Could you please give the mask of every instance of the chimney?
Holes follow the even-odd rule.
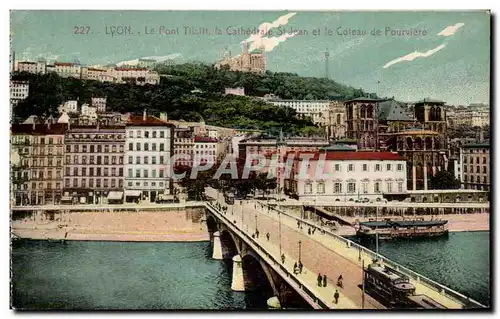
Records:
[[[143,121],[146,121],[147,115],[147,113],[146,109],[144,109],[143,114]]]

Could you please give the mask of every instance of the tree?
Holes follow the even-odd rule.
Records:
[[[452,172],[441,170],[442,171],[438,171],[435,175],[430,177],[430,183],[432,187],[432,189],[456,189],[460,188],[461,184],[459,180],[456,178]]]

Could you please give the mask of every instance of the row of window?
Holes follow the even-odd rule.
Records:
[[[132,168],[128,169],[128,178],[150,178],[148,177],[155,178],[163,178],[165,177],[165,173],[164,169],[159,169],[158,172],[158,177],[157,174],[157,170],[155,169],[151,169],[151,174],[149,174],[150,169],[146,169],[140,170],[142,169],[136,169],[135,171],[135,175],[134,177],[134,173]],[[142,175],[141,177],[141,173],[142,171]]]
[[[51,158],[48,158],[47,161],[47,166],[50,167],[54,166],[56,167],[60,167],[62,161],[59,159],[55,161]],[[33,159],[32,162],[32,166],[30,167],[44,167],[45,165],[45,159],[41,159],[37,160],[38,159]],[[23,158],[23,164],[24,166],[28,166],[28,160],[24,160]],[[54,164],[55,162],[55,166]]]
[[[38,171],[34,170],[33,172],[32,170],[32,179],[45,179],[43,178],[49,179],[49,180],[53,178],[53,175],[51,170],[47,171],[47,172],[46,176],[44,171]],[[61,177],[61,171],[56,171],[55,178],[60,179]],[[24,172],[24,177],[27,178],[27,172]],[[18,176],[20,177],[20,173]]]
[[[149,165],[150,163],[149,159],[151,158],[151,164],[157,164],[157,157],[155,156],[150,156],[152,157],[146,156],[142,156],[144,157],[138,156],[136,156],[135,159],[135,163],[134,162],[134,157],[132,156],[128,156],[128,164],[141,164],[145,164]],[[159,164],[166,164],[164,156],[159,156]],[[141,159],[142,159],[142,163],[141,163]]]
[[[106,167],[102,168],[103,167],[95,167],[97,168],[91,167],[90,168],[84,167],[79,168],[74,166],[72,171],[70,167],[66,167],[65,170],[65,176],[110,176],[123,176],[123,168],[118,168],[114,167],[110,168]],[[88,171],[88,175],[87,174]]]
[[[468,163],[468,156],[464,156],[464,158],[463,163],[466,164]],[[486,157],[483,157],[482,162],[484,164],[488,163],[487,162],[487,161]],[[476,164],[480,164],[480,158],[478,157],[476,157]],[[474,158],[471,157],[470,162],[470,164],[474,164]]]
[[[152,143],[151,146],[151,151],[157,151],[157,145],[156,143]],[[159,146],[159,151],[165,151],[165,145],[164,143],[160,143]],[[148,143],[144,143],[143,146],[143,150],[145,151],[149,151],[149,145]],[[141,143],[136,143],[136,146],[135,151],[141,151]],[[129,143],[128,148],[129,151],[134,151],[133,143]]]
[[[142,182],[137,181],[136,180],[135,185],[137,187],[145,186],[143,187],[149,187],[149,182],[145,181],[141,183]],[[130,187],[133,187],[134,185],[134,183],[131,181],[129,181],[127,185]],[[157,182],[152,181],[151,183],[151,187],[156,187]],[[158,182],[158,186],[161,187],[165,186],[164,185],[164,182]]]
[[[157,132],[158,131],[152,131],[151,134],[150,133],[149,131],[142,131],[138,130],[134,132],[133,130],[129,131],[128,136],[130,138],[150,138],[150,135],[151,135],[151,138],[165,138],[165,131],[161,131]],[[140,133],[143,132],[144,132],[144,134]]]
[[[32,190],[41,190],[45,189],[50,190],[52,189],[53,183],[51,182],[41,182],[37,184],[38,183],[33,182],[32,185]],[[62,183],[59,182],[55,183],[55,188],[53,189],[59,189],[61,188],[61,184]],[[26,186],[23,188],[26,189]]]
[[[36,144],[46,144],[46,141],[48,145],[55,144],[62,144],[62,138],[60,137],[55,138],[51,137],[50,137],[46,139],[45,137],[42,137],[38,138],[34,138],[33,143]]]
[[[99,188],[103,187],[106,188],[110,187],[115,189],[116,187],[121,188],[123,187],[123,179],[109,179],[105,178],[103,179],[97,178],[98,179],[89,178],[87,184],[87,179],[84,178],[80,180],[74,177],[71,182],[69,178],[65,178],[65,187],[67,188],[71,187],[76,188],[80,187],[81,188],[95,188],[93,187]]]
[[[347,167],[347,171],[350,172],[354,172],[355,170],[356,165],[354,164],[348,164]],[[382,169],[382,164],[375,164],[374,169],[375,172],[381,172],[383,168]],[[369,170],[369,164],[362,164],[361,169],[362,172],[368,172]],[[391,164],[386,164],[385,168],[386,168],[387,173],[393,170],[395,165]],[[334,171],[339,172],[341,171],[341,164],[334,164]],[[403,171],[403,164],[397,164],[395,169],[399,172]]]
[[[483,174],[487,174],[487,166],[482,166],[482,172]],[[478,164],[476,167],[476,173],[481,173],[481,168]],[[470,167],[469,171],[470,173],[474,173],[474,168],[471,164]],[[468,166],[464,165],[463,170],[464,173],[467,173],[467,167]]]
[[[117,163],[121,165],[123,164],[123,156],[99,156],[101,155],[95,156],[94,155],[88,156],[83,155],[85,156],[74,155],[73,158],[73,162],[71,162],[71,157],[70,155],[66,155],[65,159],[65,163],[67,164],[71,164],[75,165],[80,164],[86,165],[87,164],[93,165],[94,164],[100,165],[102,164],[107,165],[112,164],[110,165],[117,164]]]
[[[46,149],[47,151],[47,155],[54,155],[54,150],[53,147],[47,147],[49,148],[43,147],[40,148],[36,147],[34,148],[33,149],[33,155],[46,155],[45,152]],[[60,147],[56,148],[56,153],[55,155],[62,155],[62,148],[58,148]],[[23,153],[27,154],[28,152],[28,148],[24,148],[23,151]]]
[[[470,176],[468,179],[468,175],[464,175],[464,182],[474,182],[474,176]],[[483,176],[482,180],[484,184],[489,183],[488,178],[485,176]],[[481,178],[480,176],[476,176],[476,183],[481,183]]]
[[[120,144],[115,144],[111,145],[103,145],[90,145],[73,145],[73,147],[70,146],[72,145],[66,145],[66,153],[81,153],[79,152],[85,153],[89,152],[90,153],[96,153],[94,152],[103,153],[101,152],[107,153],[111,152],[116,153],[117,151],[123,153],[124,151],[124,145]]]
[[[350,193],[354,193],[358,192],[356,182],[347,182],[347,189],[343,189],[343,182],[334,182],[333,186],[333,193],[335,194]],[[316,194],[325,194],[325,182],[316,182]],[[306,182],[304,185],[304,194],[313,194],[313,182]],[[369,193],[369,182],[361,182],[360,193],[365,194]],[[374,182],[373,189],[373,193],[382,193],[382,182]],[[386,192],[391,193],[393,192],[393,182],[389,181],[385,183],[386,187],[385,188]],[[397,182],[397,192],[401,194],[404,190],[404,182]]]

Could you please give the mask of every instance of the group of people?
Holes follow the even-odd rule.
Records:
[[[327,285],[327,276],[325,275],[318,274],[317,281],[318,288],[319,287],[326,287]],[[334,300],[335,304],[338,304],[339,296],[340,296],[338,290],[339,289],[336,289],[334,295]],[[343,279],[342,275],[340,275],[337,280],[337,286],[341,288],[343,287],[343,282],[342,284]]]

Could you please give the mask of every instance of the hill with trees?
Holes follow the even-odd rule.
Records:
[[[24,73],[14,73],[11,79],[30,81],[30,96],[21,102],[14,108],[13,117],[15,121],[20,121],[32,115],[36,115],[40,117],[57,116],[57,106],[68,100],[78,100],[79,104],[90,103],[92,97],[107,97],[107,110],[128,113],[141,114],[145,108],[152,114],[166,112],[171,120],[199,121],[202,117],[207,124],[228,127],[275,131],[281,128],[285,133],[307,135],[318,134],[322,131],[308,119],[297,118],[295,110],[289,108],[277,107],[257,98],[271,93],[285,99],[346,99],[362,96],[373,96],[361,90],[339,84],[332,80],[297,76],[296,74],[267,72],[263,74],[246,73],[229,71],[227,68],[216,70],[213,66],[199,63],[188,63],[174,66],[158,65],[157,70],[161,75],[160,85],[146,85],[103,83],[96,81],[71,78],[62,78],[54,73],[39,75]],[[244,87],[247,96],[224,96],[225,87]]]

